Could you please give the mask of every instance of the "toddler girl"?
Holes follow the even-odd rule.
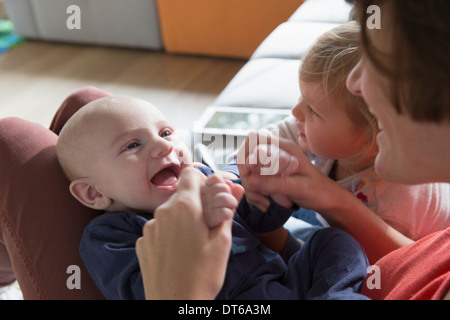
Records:
[[[310,159],[317,169],[352,193],[366,205],[372,212],[358,212],[354,216],[376,213],[371,221],[393,227],[395,247],[406,245],[431,233],[448,227],[450,223],[450,191],[449,184],[441,183],[406,185],[383,181],[377,175],[374,169],[374,163],[378,150],[375,137],[379,130],[377,122],[362,97],[352,95],[346,88],[346,78],[361,56],[359,45],[360,30],[356,22],[350,22],[339,26],[322,35],[303,57],[299,75],[301,96],[297,104],[292,111],[293,116],[267,129],[278,129],[281,138],[286,138],[292,141],[293,155],[296,148],[301,148]],[[246,159],[247,153],[245,142],[239,149],[237,160],[247,199],[262,211],[268,206],[268,193],[264,189],[264,184],[250,185],[246,184],[247,173],[259,165],[246,165],[242,159]],[[324,186],[321,193],[307,194],[298,190],[298,198],[302,199],[302,206],[319,211],[331,225],[336,221],[337,213],[321,212],[315,208],[323,208],[330,194]],[[358,223],[347,219],[345,229],[362,243],[373,242],[373,239],[367,239],[354,233]],[[319,174],[317,180],[309,182],[313,191],[312,184],[326,185]],[[276,199],[284,198],[273,194]],[[383,241],[378,242],[382,246]]]

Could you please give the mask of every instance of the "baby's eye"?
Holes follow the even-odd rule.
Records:
[[[129,144],[124,150],[125,151],[133,149],[138,147],[141,145],[137,142],[133,142]]]
[[[159,135],[162,137],[166,137],[172,135],[172,132],[169,130],[165,130]]]

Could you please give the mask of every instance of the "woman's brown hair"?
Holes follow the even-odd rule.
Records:
[[[450,121],[450,21],[448,17],[450,13],[450,0],[388,0],[347,0],[356,4],[355,13],[361,25],[361,39],[362,45],[368,57],[380,71],[390,78],[393,103],[399,113],[406,112],[415,120],[439,122]],[[381,28],[383,28],[383,19],[391,17],[393,27],[389,31],[392,35],[392,56],[388,65],[386,57],[376,50],[367,35],[366,21],[370,13],[365,12],[370,5],[380,5],[384,3],[388,4],[392,10],[387,16],[381,11]]]

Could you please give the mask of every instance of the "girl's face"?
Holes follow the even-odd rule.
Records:
[[[349,159],[358,155],[361,151],[367,142],[367,138],[362,130],[353,124],[347,115],[340,99],[326,95],[321,83],[305,83],[300,80],[301,96],[296,106],[293,108],[292,113],[297,120],[297,124],[299,136],[299,143],[303,150],[321,156],[332,159]]]
[[[450,147],[448,140],[450,133],[450,127],[448,123],[438,124],[427,122],[416,122],[404,112],[401,114],[397,113],[389,94],[390,80],[378,71],[368,57],[364,55],[360,62],[354,67],[347,80],[347,88],[354,94],[362,96],[368,105],[371,112],[377,117],[380,129],[377,135],[377,141],[379,152],[375,161],[375,169],[380,177],[387,180],[405,183],[418,183],[434,181],[445,181],[449,179]],[[390,29],[389,8],[382,6],[384,25],[379,29],[366,30],[368,35],[369,39],[378,50],[386,54],[392,53]]]

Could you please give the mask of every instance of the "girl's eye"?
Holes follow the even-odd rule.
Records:
[[[166,137],[172,135],[172,132],[169,130],[164,130],[161,134],[160,136],[162,137]]]
[[[133,142],[129,144],[124,150],[125,151],[130,150],[136,148],[140,146],[140,144],[136,142]]]
[[[314,116],[318,116],[318,114],[314,111],[310,105],[308,105],[307,108],[311,115]]]

